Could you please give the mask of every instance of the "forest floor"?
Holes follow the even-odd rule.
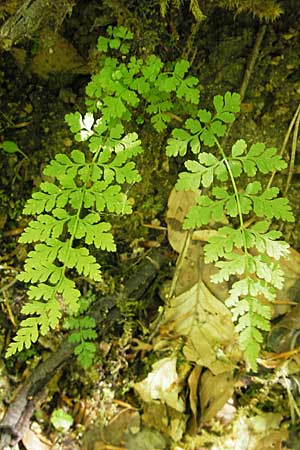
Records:
[[[275,184],[287,192],[296,220],[292,225],[277,224],[291,248],[289,260],[281,262],[287,281],[278,298],[281,302],[274,314],[273,327],[267,339],[266,352],[257,375],[238,368],[211,370],[217,359],[201,368],[182,363],[176,389],[172,391],[173,407],[161,395],[155,402],[142,402],[139,395],[145,387],[138,386],[160,357],[159,342],[165,339],[163,331],[154,336],[155,323],[166,300],[165,293],[169,288],[185,235],[174,226],[174,220],[180,224],[182,212],[178,213],[178,205],[189,204],[190,198],[176,196],[173,189],[184,160],[169,160],[165,154],[166,136],[156,139],[147,128],[142,131],[146,150],[137,163],[143,179],[139,185],[128,189],[134,202],[134,213],[116,220],[113,227],[117,248],[117,254],[102,257],[104,283],[93,290],[88,284],[83,286],[85,296],[104,296],[115,294],[153,249],[164,255],[165,263],[140,300],[121,307],[121,317],[98,343],[98,354],[95,364],[86,372],[73,361],[59,369],[39,396],[31,422],[18,446],[27,450],[68,449],[104,450],[205,449],[258,450],[300,448],[299,357],[300,230],[299,225],[300,197],[300,168],[298,155],[293,159],[293,140],[300,145],[294,126],[283,154],[290,168],[275,178]],[[163,18],[154,3],[136,8],[119,5],[99,7],[98,2],[79,1],[70,16],[63,22],[58,37],[46,28],[37,38],[0,54],[0,139],[14,141],[22,152],[7,153],[0,149],[0,291],[1,299],[0,322],[0,340],[3,357],[0,361],[0,419],[17,395],[17,391],[43,361],[56,352],[63,338],[61,330],[54,338],[40,339],[37,345],[8,360],[4,359],[5,350],[20,321],[20,310],[26,298],[26,288],[15,277],[22,269],[28,249],[17,241],[29,219],[21,213],[25,203],[43,179],[42,170],[57,152],[68,153],[73,147],[73,137],[64,121],[65,114],[84,109],[85,90],[95,63],[95,45],[97,38],[109,24],[125,24],[138,34],[137,45],[159,50],[162,59],[173,60],[183,56],[192,62],[192,72],[200,79],[202,108],[210,105],[214,95],[241,91],[245,77],[245,70],[254,52],[256,57],[242,103],[242,111],[232,129],[230,141],[242,138],[251,143],[259,141],[281,149],[300,100],[300,21],[290,5],[277,21],[264,26],[249,15],[234,15],[218,8],[203,22],[196,26],[193,17],[186,10],[174,11]],[[201,265],[201,274],[192,269],[200,254],[204,242],[194,240],[187,250],[185,264],[181,269],[177,296],[187,292],[192,298],[195,282],[200,276],[205,286],[207,303],[224,301],[224,285],[216,289],[209,280],[213,267]],[[155,375],[169,378],[174,362],[170,357]],[[42,45],[49,38],[53,51],[50,56]],[[254,49],[261,32],[263,42]],[[216,307],[214,313],[218,320],[221,309]]]

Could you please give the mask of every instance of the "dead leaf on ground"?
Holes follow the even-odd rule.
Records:
[[[297,251],[290,247],[288,256],[279,260],[280,266],[284,273],[284,285],[283,289],[277,292],[276,299],[280,301],[289,302],[299,302],[300,290],[300,255]],[[287,305],[275,305],[275,316],[281,315],[289,311],[291,306]]]
[[[149,403],[144,404],[142,419],[143,423],[148,427],[150,427],[168,435],[173,441],[177,442],[181,440],[186,430],[186,426],[189,416],[185,414],[167,406],[167,405],[160,402],[153,402]]]
[[[30,429],[28,429],[28,430],[22,439],[22,442],[26,450],[51,450],[52,446],[52,443],[48,441],[47,442],[45,437],[41,438],[37,433]]]
[[[170,357],[166,358],[163,358],[152,365],[153,369],[148,375],[147,378],[133,385],[134,388],[138,393],[144,402],[151,402],[154,400],[160,400],[176,410],[180,412],[183,412],[185,408],[184,402],[179,396],[181,389],[179,385],[179,378],[176,369],[177,357]]]
[[[287,314],[273,326],[268,338],[268,347],[273,351],[278,353],[287,352],[291,350],[296,346],[297,346],[297,342],[293,342],[294,340],[297,341],[297,336],[299,335],[300,325],[300,304],[291,309],[291,311]]]
[[[191,241],[189,246],[187,250],[186,255],[180,266],[180,269],[176,285],[175,295],[179,295],[186,291],[187,291],[195,285],[201,277],[201,273],[203,264],[202,252],[202,246],[200,242],[195,242]]]
[[[215,374],[225,372],[234,368],[237,361],[240,357],[233,324],[230,312],[224,304],[211,294],[201,280],[189,290],[178,296],[171,299],[166,307],[162,323],[162,328],[170,335],[186,337],[186,342],[183,349],[184,354],[188,361],[196,362],[198,365],[207,367]]]
[[[139,432],[141,428],[141,424],[140,415],[138,411],[132,408],[119,410],[117,413],[110,421],[107,425],[99,424],[94,424],[91,428],[84,432],[82,446],[83,450],[104,450],[113,448],[123,446],[125,441],[131,436],[133,436]]]
[[[200,413],[199,402],[199,383],[202,370],[201,366],[195,365],[192,371],[189,376],[188,380],[189,392],[189,402],[192,413],[192,421],[190,429],[190,433],[192,434],[196,433],[198,424],[198,414]]]
[[[168,208],[166,216],[166,220],[168,228],[168,236],[169,242],[172,247],[176,252],[181,253],[183,248],[187,233],[188,232],[182,229],[182,224],[187,213],[191,206],[193,206],[197,203],[197,199],[199,196],[200,191],[177,191],[174,187],[170,194],[168,201]]]
[[[233,377],[232,371],[228,372],[224,372],[217,375],[213,375],[210,371],[206,371],[201,378],[200,390],[201,408],[201,419],[203,422],[207,422],[211,420],[224,406],[228,400],[232,397],[235,383]]]
[[[267,412],[260,412],[260,415],[249,417],[240,413],[237,417],[232,426],[232,431],[215,439],[214,442],[214,450],[230,450],[234,449],[245,450],[283,450],[284,444],[288,437],[288,430],[284,424],[282,426],[282,417],[278,414]]]

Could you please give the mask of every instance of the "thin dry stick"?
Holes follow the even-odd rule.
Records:
[[[17,280],[15,277],[11,282],[4,286],[0,288],[0,290],[2,293],[6,309],[7,309],[8,315],[10,320],[12,324],[14,329],[18,328],[17,327],[15,319],[12,311],[10,305],[8,296],[6,291],[14,285],[17,281]]]
[[[289,127],[285,136],[284,141],[281,148],[280,153],[279,153],[281,157],[283,156],[285,149],[289,139],[290,135],[298,116],[300,113],[300,102],[298,106],[298,107],[290,123]],[[272,173],[266,189],[269,189],[271,186],[275,176],[276,172],[277,171],[273,171]]]
[[[250,56],[248,60],[243,79],[240,89],[240,97],[241,103],[244,99],[249,83],[251,77],[255,66],[256,61],[258,57],[263,38],[265,34],[267,27],[266,25],[262,25],[259,29],[257,34],[253,48]],[[225,146],[227,142],[233,122],[229,124],[226,135],[222,142],[222,145]]]
[[[254,46],[252,52],[248,61],[240,91],[241,102],[242,102],[245,96],[246,91],[248,87],[249,82],[254,69],[255,64],[258,57],[263,38],[265,34],[267,27],[266,25],[262,25],[259,29],[256,38]]]
[[[4,300],[5,306],[6,307],[9,318],[13,326],[14,330],[16,330],[17,326],[13,313],[11,309],[8,296],[6,290],[3,290],[2,292]]]
[[[192,235],[192,231],[187,231],[186,235],[182,250],[181,251],[178,258],[174,275],[172,281],[170,289],[168,298],[172,298],[175,292],[176,287],[179,276],[179,274],[181,269],[188,250],[190,243]]]
[[[286,184],[283,195],[286,196],[289,188],[294,170],[297,145],[297,141],[298,137],[300,120],[300,104],[298,108],[299,109],[295,125],[292,144],[291,154],[290,159],[289,170],[287,179]]]

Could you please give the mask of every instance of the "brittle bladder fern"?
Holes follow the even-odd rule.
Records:
[[[226,124],[232,123],[240,107],[240,98],[238,94],[227,92],[224,97],[219,95],[214,97],[215,115],[206,110],[199,110],[196,118],[188,118],[182,129],[174,129],[171,137],[168,141],[167,152],[169,156],[185,155],[189,149],[195,154],[195,159],[185,161],[186,171],[180,173],[176,186],[178,190],[197,190],[202,186],[207,189],[211,188],[210,195],[200,195],[197,204],[189,209],[183,225],[185,229],[195,229],[205,225],[222,223],[227,219],[234,221],[233,225],[221,226],[215,236],[210,237],[204,249],[206,262],[215,264],[220,270],[211,278],[215,283],[231,281],[230,295],[225,304],[231,309],[239,337],[241,348],[250,367],[257,370],[257,360],[263,340],[263,332],[270,330],[271,304],[275,299],[276,289],[281,289],[283,285],[283,273],[277,260],[287,255],[289,245],[281,239],[281,232],[270,228],[272,219],[277,219],[290,222],[294,220],[288,200],[279,196],[279,189],[275,187],[263,189],[261,183],[256,180],[245,185],[244,189],[238,187],[237,180],[243,175],[253,179],[259,171],[263,174],[283,170],[287,166],[282,158],[276,154],[276,148],[268,148],[262,143],[252,144],[248,150],[245,140],[240,139],[231,147],[230,154],[226,155],[219,139],[226,135]],[[245,220],[252,212],[257,218],[256,223],[246,227]],[[202,145],[212,148],[214,152],[202,151]],[[234,226],[237,218],[239,224]],[[232,186],[228,188],[228,180]]]
[[[77,317],[80,307],[80,292],[74,280],[76,273],[95,281],[101,281],[100,265],[90,252],[91,246],[104,251],[115,251],[116,247],[111,231],[111,224],[103,219],[103,213],[131,214],[131,205],[122,189],[123,185],[131,185],[141,180],[133,158],[143,151],[137,133],[124,131],[128,123],[138,126],[148,115],[155,130],[160,132],[166,129],[175,108],[193,107],[199,100],[198,79],[187,75],[189,64],[187,60],[181,60],[166,68],[160,58],[154,55],[139,59],[128,55],[133,37],[132,33],[124,27],[108,27],[108,37],[99,36],[98,44],[100,68],[86,87],[88,113],[84,115],[77,112],[66,115],[66,121],[78,142],[87,144],[86,151],[75,149],[68,155],[58,153],[43,172],[51,181],[44,181],[28,201],[24,209],[24,214],[37,216],[29,224],[19,239],[20,243],[36,245],[29,253],[25,263],[24,272],[19,275],[18,279],[30,284],[28,291],[29,302],[21,309],[23,314],[29,316],[23,320],[17,333],[6,352],[7,357],[30,346],[37,341],[40,334],[44,335],[58,326],[62,317],[67,316],[74,319],[69,324],[69,328],[81,328],[81,333],[70,339],[80,340],[76,353],[81,357],[88,346],[81,341],[86,336],[92,339],[94,331],[83,331],[90,322],[82,325],[84,319]],[[93,358],[82,358],[85,366]],[[115,53],[115,57],[107,56],[108,51]],[[93,349],[88,344],[90,356]]]
[[[280,239],[282,233],[270,228],[272,219],[294,221],[288,200],[279,196],[277,187],[263,189],[259,181],[248,182],[243,190],[237,186],[237,180],[243,175],[254,178],[258,172],[264,174],[285,168],[286,164],[276,153],[276,148],[267,148],[260,142],[249,147],[243,139],[238,140],[227,155],[219,140],[227,134],[227,125],[233,122],[240,108],[240,96],[235,93],[214,96],[214,113],[198,108],[199,98],[198,78],[188,75],[190,64],[184,59],[167,65],[155,54],[141,57],[130,56],[130,46],[134,37],[126,27],[108,27],[108,37],[101,36],[98,41],[99,68],[86,88],[88,112],[83,116],[78,112],[66,115],[66,120],[77,141],[87,146],[85,150],[74,149],[69,155],[58,153],[43,172],[51,181],[44,181],[25,206],[24,213],[37,216],[29,224],[18,242],[36,245],[28,255],[23,272],[18,276],[19,280],[30,283],[28,291],[29,302],[22,308],[22,313],[29,316],[21,322],[20,327],[5,356],[10,356],[36,342],[40,334],[44,335],[58,326],[63,316],[69,316],[68,328],[75,331],[70,339],[79,344],[76,351],[85,368],[91,363],[94,352],[90,344],[95,335],[95,324],[88,318],[80,317],[81,294],[74,280],[75,273],[97,281],[101,280],[100,264],[90,252],[92,246],[104,251],[116,251],[116,246],[111,231],[111,224],[102,218],[104,213],[130,214],[131,206],[122,188],[140,181],[140,177],[135,164],[135,157],[143,151],[136,129],[149,118],[156,132],[166,131],[178,114],[186,118],[183,127],[173,129],[166,151],[168,156],[185,156],[190,149],[196,158],[185,161],[186,170],[179,175],[177,189],[197,191],[201,186],[211,190],[209,195],[200,195],[197,204],[189,210],[184,222],[184,229],[195,229],[212,223],[220,223],[226,217],[233,221],[233,225],[221,226],[216,235],[210,238],[205,248],[205,260],[218,266],[219,272],[212,277],[215,282],[228,281],[232,283],[227,305],[231,309],[242,348],[250,367],[255,369],[263,338],[263,331],[269,330],[271,314],[270,304],[275,298],[275,290],[282,288],[283,274],[278,264],[279,257],[287,255],[288,245]],[[244,219],[252,213],[258,218],[257,222],[247,227]],[[211,148],[210,152],[202,151],[202,145]]]
[[[92,141],[90,144],[91,159],[82,151],[74,149],[70,155],[58,154],[43,171],[45,175],[52,178],[53,182],[45,181],[40,186],[40,191],[33,194],[23,210],[25,214],[37,214],[36,220],[31,221],[20,238],[20,243],[36,243],[34,250],[29,252],[23,272],[18,276],[19,280],[31,283],[28,292],[29,302],[22,308],[22,314],[34,316],[23,320],[14,340],[8,347],[7,356],[30,346],[32,342],[36,342],[40,333],[44,335],[51,329],[57,327],[64,309],[71,315],[78,314],[80,293],[74,281],[74,271],[97,282],[101,280],[100,266],[89,249],[92,245],[98,249],[114,252],[116,248],[111,231],[111,224],[102,220],[101,213],[106,212],[119,214],[131,212],[131,207],[124,193],[121,192],[121,185],[125,183],[136,183],[140,177],[131,158],[142,151],[141,145],[135,132],[117,138],[114,146],[110,144],[110,150],[98,144],[97,149]],[[66,117],[75,126],[77,119],[79,127],[85,121],[77,115]],[[91,135],[97,136],[97,122]]]

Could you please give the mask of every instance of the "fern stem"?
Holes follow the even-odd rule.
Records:
[[[80,215],[82,210],[82,208],[84,201],[84,196],[85,198],[87,184],[89,181],[91,170],[93,164],[97,159],[101,150],[101,146],[93,157],[93,158],[89,166],[89,173],[88,180],[82,187],[82,194],[80,200],[79,206],[77,210],[75,222],[72,235],[70,236],[68,248],[66,257],[61,276],[57,285],[58,287],[59,288],[65,276],[65,274],[67,267],[67,263],[71,248],[72,248],[75,237],[79,222]]]
[[[240,230],[241,228],[243,242],[244,252],[246,256],[246,275],[248,271],[248,252],[246,239],[245,232],[245,227],[241,206],[240,199],[237,187],[234,176],[231,169],[229,162],[223,149],[217,138],[215,136],[215,142],[223,158],[226,167],[228,171],[231,182],[233,187],[236,200],[237,204],[238,213],[240,224]]]

